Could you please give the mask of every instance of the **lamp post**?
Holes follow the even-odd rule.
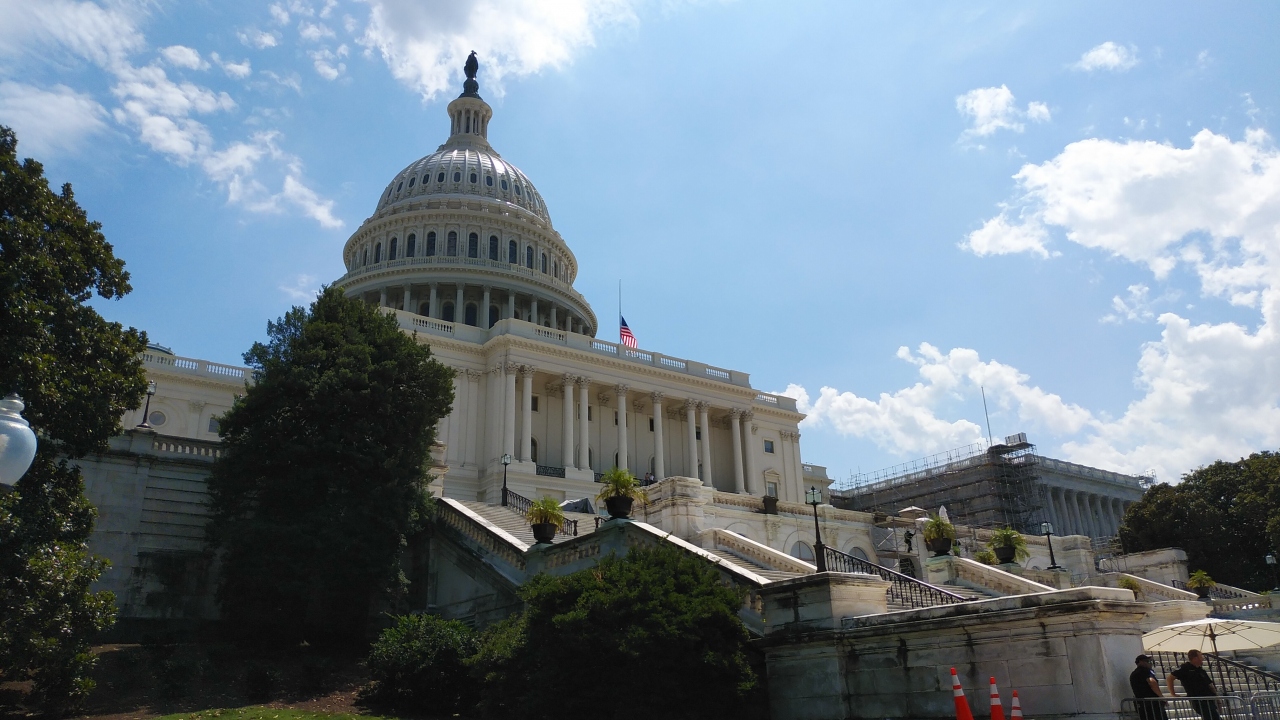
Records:
[[[1046,538],[1050,555],[1051,565],[1046,569],[1053,570],[1062,570],[1063,568],[1057,564],[1053,551],[1051,537],[1053,533],[1053,527],[1051,522],[1042,522],[1041,527],[1041,532]]]
[[[507,468],[512,461],[512,456],[509,454],[503,454],[501,457],[501,462],[504,468],[502,492],[501,505],[506,507],[507,503]]]
[[[156,393],[157,389],[157,385],[155,381],[149,381],[147,385],[146,396],[147,396],[142,420],[136,427],[138,429],[150,429],[149,418],[149,404],[151,399]]]
[[[821,539],[817,508],[822,501],[821,492],[816,489],[816,487],[812,487],[806,493],[806,503],[813,507],[815,527],[815,555],[817,572],[826,572],[825,548]]]
[[[1268,553],[1265,557],[1265,561],[1271,570],[1273,575],[1273,592],[1280,592],[1280,576],[1277,576],[1277,559],[1274,553]]]
[[[12,486],[23,476],[33,461],[36,452],[37,438],[27,422],[20,414],[25,406],[20,396],[15,391],[0,401],[0,486]]]

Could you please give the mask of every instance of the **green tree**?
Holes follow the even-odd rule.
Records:
[[[374,708],[418,715],[445,716],[469,712],[476,703],[476,684],[464,662],[476,651],[476,635],[472,629],[458,620],[446,620],[430,615],[403,615],[396,618],[395,624],[383,631],[371,649],[367,662],[372,682],[362,693],[362,699]]]
[[[1280,550],[1280,453],[1260,452],[1234,462],[1218,461],[1186,474],[1178,485],[1163,483],[1154,486],[1126,512],[1120,533],[1125,549],[1130,552],[1168,547],[1178,547],[1186,550],[1191,571],[1204,570],[1216,580],[1229,585],[1257,589],[1271,587],[1274,581],[1264,560],[1267,553]]]
[[[347,298],[336,288],[325,288],[309,309],[296,307],[268,327],[268,343],[256,343],[244,357],[256,378],[219,424],[226,451],[214,465],[209,482],[212,516],[209,539],[223,551],[218,598],[225,624],[245,640],[295,643],[301,640],[347,642],[363,638],[372,605],[381,595],[402,593],[406,583],[399,564],[407,539],[422,527],[428,513],[427,470],[436,422],[450,411],[453,371],[432,359],[428,348],[399,330],[394,319],[363,302]]]
[[[81,472],[73,460],[105,448],[108,438],[119,433],[122,414],[140,405],[146,382],[139,355],[146,347],[145,334],[105,321],[87,302],[93,295],[112,300],[130,292],[129,276],[100,231],[76,202],[69,183],[58,194],[49,189],[41,164],[31,159],[18,163],[16,135],[0,126],[0,392],[20,391],[26,404],[25,416],[41,438],[36,460],[11,493],[0,496],[0,675],[5,679],[32,679],[34,699],[49,709],[72,705],[91,689],[89,643],[94,634],[114,622],[112,594],[88,590],[107,564],[89,553],[86,545],[97,513],[84,496]]]
[[[491,629],[472,664],[484,680],[481,709],[486,717],[578,719],[604,717],[620,719],[664,717],[669,718],[741,717],[748,714],[757,680],[746,655],[749,636],[738,616],[745,592],[724,584],[715,568],[669,544],[632,550],[625,558],[605,557],[595,567],[561,577],[537,576],[520,589],[526,612]],[[580,665],[588,657],[595,671],[590,677],[564,671]]]

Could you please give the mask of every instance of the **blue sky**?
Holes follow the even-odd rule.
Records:
[[[496,109],[489,139],[536,183],[581,266],[577,286],[593,304],[610,340],[620,279],[627,318],[642,347],[750,372],[755,387],[795,395],[811,414],[802,427],[803,456],[841,477],[977,440],[986,434],[979,388],[985,387],[995,436],[1024,430],[1049,455],[1172,480],[1205,462],[1280,447],[1280,157],[1276,147],[1280,6],[1129,3],[801,3],[587,0],[426,3],[410,0],[145,3],[0,0],[0,121],[18,130],[20,152],[43,160],[52,183],[69,182],[132,272],[134,293],[99,307],[108,318],[141,328],[182,355],[234,363],[273,318],[343,272],[339,251],[394,174],[445,140],[444,105],[460,91],[462,59],[473,48],[481,57],[481,93]]]

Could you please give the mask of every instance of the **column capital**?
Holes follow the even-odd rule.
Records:
[[[464,372],[469,379],[478,378],[485,374],[483,372],[470,369],[466,369]]]
[[[690,398],[685,400],[681,405],[681,409],[688,411],[696,409],[698,404],[696,400]]]
[[[711,403],[706,401],[697,401],[697,409],[701,412],[706,412],[711,408]]]
[[[645,406],[642,400],[636,400],[631,403],[633,408],[637,414],[644,412]]]
[[[591,383],[591,379],[583,376],[579,376],[575,378],[575,382],[579,387],[584,389],[584,391],[589,387]]]
[[[570,373],[564,373],[562,376],[561,386],[567,389],[576,383],[577,378]]]
[[[517,374],[520,370],[520,365],[516,363],[508,361],[502,364],[501,368],[505,373],[510,374]]]
[[[728,411],[728,415],[731,420],[735,421],[739,420],[741,416],[743,411],[738,408],[730,408]]]
[[[749,410],[743,410],[741,413],[741,418],[743,422],[751,422],[754,417],[753,411]]]
[[[664,398],[664,394],[660,392],[650,392],[649,396],[652,402],[656,405],[661,403]]]
[[[520,365],[519,370],[520,374],[524,377],[532,377],[536,371],[536,367],[529,365]]]
[[[619,384],[614,386],[613,390],[615,395],[625,397],[629,390],[629,386],[623,384]]]

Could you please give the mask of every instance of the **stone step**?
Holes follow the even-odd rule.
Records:
[[[788,579],[799,576],[799,573],[775,570],[767,568],[755,562],[737,555],[725,549],[719,548],[707,548],[708,552],[733,565],[766,578],[771,582]]]
[[[535,543],[532,530],[524,516],[508,507],[464,500],[459,502],[491,523],[530,546]],[[566,513],[566,519],[578,520],[578,532],[579,536],[593,532],[595,528],[595,515],[579,513]],[[571,539],[575,536],[558,533],[552,543],[560,543]]]
[[[944,584],[944,587],[949,586],[954,587],[960,590],[966,590],[970,592],[963,592],[957,593],[963,595],[972,595],[976,594],[989,598],[993,598],[1004,597],[1004,595],[995,591],[975,583],[960,579],[957,579]]]

